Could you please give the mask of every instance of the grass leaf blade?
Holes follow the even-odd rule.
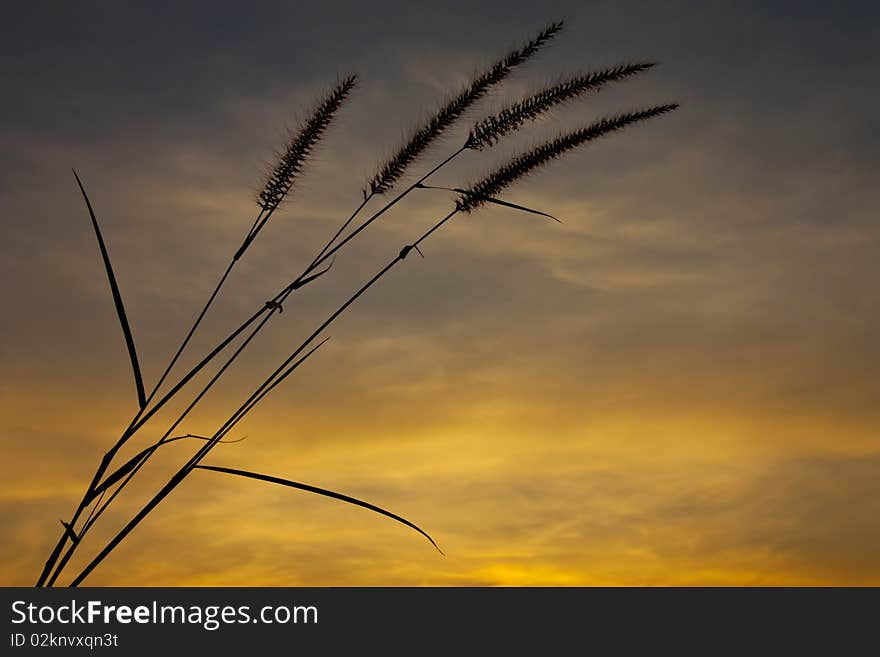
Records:
[[[489,202],[521,211],[546,217],[552,219],[558,223],[562,223],[562,221],[550,214],[531,208],[509,202],[496,198],[479,194],[470,190],[459,188],[451,188],[419,184],[415,187],[422,189],[426,189],[443,190],[457,193],[471,197],[482,202]]]
[[[83,185],[75,170],[72,170],[87,207],[95,233],[109,282],[115,307],[122,329],[132,367],[138,399],[139,406],[142,410],[146,404],[146,396],[135,345],[120,292],[101,231],[91,204]]]
[[[151,457],[154,452],[163,446],[180,440],[191,439],[196,439],[208,442],[211,438],[192,434],[187,434],[162,440],[140,451],[109,475],[86,495],[84,503],[89,503],[96,497],[110,488],[142,463]],[[242,441],[244,438],[232,440],[219,440],[218,443],[233,443]]]
[[[424,531],[415,524],[396,514],[369,503],[343,494],[313,486],[277,477],[236,469],[217,466],[197,465],[194,468],[212,471],[269,482],[317,494],[335,499],[368,509],[390,518],[415,530],[425,537],[440,553],[444,554],[435,541]]]
[[[491,203],[515,209],[521,211],[550,218],[558,223],[562,223],[559,219],[547,213],[541,211],[488,196],[482,196],[478,195],[482,201]],[[460,193],[473,195],[473,193],[462,189],[455,189]]]

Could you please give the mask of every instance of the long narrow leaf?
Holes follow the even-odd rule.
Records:
[[[317,494],[335,499],[368,509],[397,521],[415,530],[425,537],[440,553],[444,554],[437,544],[428,534],[413,523],[400,516],[369,503],[333,491],[272,476],[241,470],[217,466],[197,465],[195,468],[229,474],[273,483]]]
[[[441,190],[459,193],[468,196],[487,202],[507,207],[521,211],[546,217],[552,219],[558,223],[563,223],[559,219],[554,216],[547,213],[492,197],[486,195],[482,195],[472,191],[459,188],[451,188],[435,186],[431,186],[417,183],[416,187],[423,189]]]
[[[173,437],[158,442],[145,448],[133,456],[116,470],[109,475],[85,496],[84,504],[91,502],[94,498],[103,493],[119,481],[146,460],[158,449],[164,445],[177,441],[187,439],[196,439],[206,441],[212,440],[207,437],[190,434]],[[220,443],[231,443],[240,442],[243,438],[232,440],[219,440]]]
[[[138,399],[139,406],[142,410],[146,404],[146,396],[134,341],[125,311],[123,302],[104,241],[93,209],[82,183],[75,170],[72,170],[87,207],[95,233],[109,282],[115,307],[123,332],[132,367]]]

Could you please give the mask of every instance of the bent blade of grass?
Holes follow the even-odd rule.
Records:
[[[109,282],[115,307],[123,333],[132,367],[138,399],[139,408],[143,409],[146,404],[146,396],[135,345],[133,337],[127,317],[121,295],[104,240],[92,206],[82,183],[75,170],[72,170],[88,210],[99,247]]]
[[[86,505],[103,493],[144,462],[158,449],[163,446],[176,441],[188,439],[196,439],[208,442],[212,438],[191,434],[187,434],[161,440],[145,448],[133,456],[88,493],[85,501]],[[219,440],[219,442],[228,444],[243,441],[244,437],[232,440]]]
[[[277,484],[313,493],[362,507],[390,518],[413,529],[425,537],[441,554],[445,555],[431,536],[412,522],[398,515],[370,503],[340,493],[310,485],[268,475],[242,470],[218,466],[202,465],[195,465],[196,469],[208,470]]]
[[[485,195],[482,195],[472,191],[460,188],[451,188],[419,184],[415,186],[422,189],[442,190],[453,192],[472,197],[482,202],[487,202],[507,207],[521,211],[550,218],[558,223],[562,223],[562,221],[550,214],[531,208]]]

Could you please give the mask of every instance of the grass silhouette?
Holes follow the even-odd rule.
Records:
[[[378,506],[341,493],[271,475],[201,463],[218,444],[232,442],[227,436],[258,404],[310,358],[327,340],[325,330],[412,251],[422,255],[421,244],[458,214],[474,212],[487,203],[556,220],[551,214],[497,197],[518,181],[567,153],[598,138],[677,109],[675,104],[660,105],[603,119],[523,152],[469,186],[441,187],[427,184],[429,178],[465,152],[483,152],[562,104],[650,69],[654,62],[633,63],[568,77],[475,122],[464,144],[423,173],[365,219],[357,220],[373,198],[389,195],[447,131],[463,119],[485,96],[562,32],[562,21],[552,23],[477,75],[457,93],[451,96],[375,173],[363,191],[363,199],[301,273],[267,301],[260,303],[252,314],[162,392],[181,357],[235,267],[301,177],[317,144],[338,119],[359,79],[354,75],[343,78],[327,91],[298,129],[292,132],[274,167],[270,170],[257,199],[258,212],[242,242],[149,394],[145,390],[136,349],[118,286],[94,210],[80,177],[73,171],[91,219],[131,363],[137,396],[137,411],[116,442],[105,453],[69,520],[61,522],[63,531],[38,578],[36,586],[55,586],[92,528],[145,465],[169,443],[188,440],[201,442],[194,452],[132,518],[70,579],[69,586],[80,585],[153,510],[185,479],[197,470],[275,484],[336,499],[381,514],[420,533],[442,554],[435,540],[413,522]],[[295,291],[326,276],[343,248],[408,195],[423,190],[444,190],[456,195],[449,210],[414,241],[397,250],[387,264],[361,285],[270,373],[209,437],[179,432],[180,425],[249,346]],[[143,426],[171,401],[180,399],[194,378],[209,366],[215,370],[160,437],[120,464],[116,462],[120,448],[138,435]],[[226,350],[241,337],[241,343],[227,355]]]

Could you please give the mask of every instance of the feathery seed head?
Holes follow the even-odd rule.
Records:
[[[391,190],[407,169],[427,148],[460,118],[464,115],[468,108],[487,94],[490,89],[501,82],[517,67],[534,55],[562,30],[564,22],[560,21],[551,24],[520,48],[512,51],[474,79],[458,94],[432,116],[426,124],[414,132],[409,140],[381,167],[367,185],[370,194],[383,194]]]
[[[531,96],[512,104],[499,112],[480,121],[474,125],[465,144],[466,148],[478,150],[493,146],[504,136],[520,128],[524,123],[537,119],[558,105],[575,98],[589,91],[598,91],[606,84],[623,80],[642,72],[654,66],[654,61],[621,65],[569,78],[557,84],[550,86]]]
[[[284,152],[281,154],[278,162],[268,175],[262,190],[259,194],[258,205],[266,212],[274,211],[289,192],[309,157],[331,123],[335,114],[349,95],[356,83],[357,75],[352,75],[343,79],[326,95],[308,119],[304,121],[298,130],[292,134]]]
[[[493,197],[524,176],[577,147],[635,123],[667,113],[676,109],[679,104],[666,104],[610,117],[603,118],[584,128],[565,134],[521,154],[472,185],[467,190],[455,203],[460,211],[471,212],[484,204],[484,197]]]

